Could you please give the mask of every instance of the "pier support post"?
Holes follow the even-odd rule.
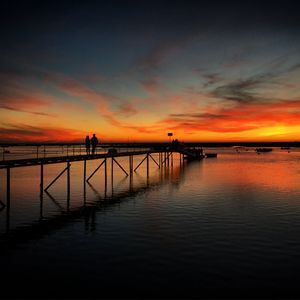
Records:
[[[40,182],[40,220],[44,219],[43,218],[43,172],[44,174],[43,170],[44,168],[43,163],[41,163],[41,167]]]
[[[86,180],[86,160],[84,160],[84,183]]]
[[[133,157],[131,154],[129,157],[129,171],[131,177],[133,173]]]
[[[107,190],[107,158],[105,158],[104,164],[104,168],[105,182],[105,190]]]
[[[86,160],[84,160],[84,172],[83,177],[84,175],[83,181],[84,189],[85,191],[86,185]]]
[[[70,203],[70,163],[68,160],[67,165],[67,211],[69,211]]]
[[[40,197],[43,197],[43,173],[44,173],[43,171],[44,167],[42,162],[41,164],[41,168],[40,179]]]
[[[170,164],[170,154],[168,150],[167,154],[167,158],[168,168]]]
[[[8,209],[10,205],[10,169],[8,166],[7,171],[7,180],[6,184],[7,182],[6,191],[6,205]]]
[[[111,197],[113,197],[113,156],[111,159]]]
[[[10,169],[8,166],[7,171],[7,177],[6,198],[7,198],[6,201],[6,232],[8,232],[10,227]]]
[[[149,154],[147,154],[147,177],[149,177]]]

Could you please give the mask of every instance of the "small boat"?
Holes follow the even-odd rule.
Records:
[[[3,154],[4,153],[9,154],[11,152],[8,150],[4,150]]]
[[[290,147],[281,147],[281,150],[290,150]]]
[[[258,153],[265,152],[270,152],[274,149],[270,148],[256,148],[256,152]]]
[[[217,157],[217,153],[206,153],[205,156],[207,158],[212,158]]]

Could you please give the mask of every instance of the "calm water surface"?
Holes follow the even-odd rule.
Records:
[[[255,297],[299,297],[300,265],[300,150],[293,147],[290,152],[274,148],[273,152],[257,155],[253,149],[237,153],[233,148],[205,149],[205,151],[218,152],[218,157],[179,165],[179,156],[174,156],[173,168],[159,170],[151,160],[149,178],[143,163],[131,180],[115,164],[113,183],[111,179],[111,167],[108,163],[108,180],[106,189],[102,167],[92,179],[84,192],[82,162],[71,163],[71,193],[68,201],[65,175],[58,180],[40,200],[39,193],[39,167],[12,168],[11,201],[9,215],[6,209],[0,211],[1,296],[24,298],[69,298],[79,297],[90,298],[148,298]],[[49,183],[66,165],[45,165],[45,184]],[[5,202],[5,172],[1,169],[0,199]],[[100,161],[88,161],[88,176],[99,165]],[[128,170],[128,158],[118,158],[119,162]],[[142,160],[143,156],[135,158],[135,166]]]

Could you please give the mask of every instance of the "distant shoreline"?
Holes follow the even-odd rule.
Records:
[[[184,142],[185,146],[196,147],[231,147],[235,146],[254,147],[300,147],[300,142],[296,141],[294,142]],[[166,147],[170,145],[170,143],[162,142],[137,142],[135,143],[115,142],[113,143],[100,143],[99,146],[102,147],[137,147],[135,148],[142,147],[153,147],[158,146],[162,147],[164,146]],[[0,142],[0,147],[4,147],[25,146],[34,146],[38,147],[43,146],[69,146],[84,145],[84,143],[64,143],[60,142],[60,143],[56,142],[32,143],[8,143]]]

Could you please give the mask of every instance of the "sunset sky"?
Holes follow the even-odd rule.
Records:
[[[300,141],[300,5],[295,1],[262,2],[258,1],[197,1],[111,1],[8,1],[1,5],[0,30],[1,34],[0,55],[0,141],[83,141],[86,135],[95,133],[102,142],[118,141],[168,141],[167,132],[173,132],[180,141]]]

